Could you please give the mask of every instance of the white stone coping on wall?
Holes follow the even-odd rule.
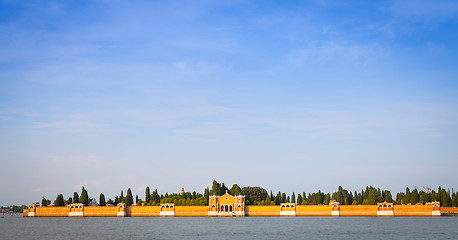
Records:
[[[280,216],[296,216],[296,211],[280,211]]]
[[[160,214],[160,216],[175,216],[175,211],[161,211]]]
[[[394,211],[392,210],[385,210],[381,211],[377,211],[377,216],[394,216]]]
[[[340,216],[340,211],[332,211],[331,214],[331,216]]]
[[[83,217],[84,216],[84,212],[69,212],[69,217]]]

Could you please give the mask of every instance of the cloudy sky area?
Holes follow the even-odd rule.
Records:
[[[6,1],[0,1],[0,158],[2,169],[0,176],[0,205],[25,204],[41,200],[43,196],[53,200],[60,192],[67,198],[84,185],[92,198],[102,193],[111,198],[129,187],[143,199],[146,185],[161,192],[176,192],[180,189],[202,191],[205,185],[215,179],[228,185],[261,186],[268,190],[288,192],[335,191],[340,185],[349,190],[359,190],[367,185],[398,191],[419,186],[458,188],[458,2],[417,0],[397,1],[353,1],[349,5],[338,1],[196,1]]]

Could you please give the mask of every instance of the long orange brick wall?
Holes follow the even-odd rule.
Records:
[[[432,216],[433,206],[417,205],[394,205],[393,210],[395,216]],[[377,216],[377,205],[340,205],[340,216]],[[296,216],[331,216],[332,207],[325,205],[296,205]],[[84,217],[116,217],[118,209],[116,206],[88,206],[84,208]],[[137,217],[151,217],[160,216],[160,206],[131,206],[126,208],[126,216]],[[276,205],[266,206],[255,206],[251,205],[246,207],[245,212],[247,216],[280,216],[280,206]],[[36,217],[69,217],[69,206],[65,207],[36,207]],[[175,216],[208,216],[208,206],[175,206]],[[458,215],[458,207],[440,207],[441,214],[448,215]],[[27,218],[29,210],[25,208],[23,215]]]
[[[296,216],[330,216],[331,214],[332,209],[331,206],[325,205],[296,205]]]
[[[280,216],[280,207],[279,205],[267,206],[257,206],[249,205],[251,206],[246,206],[246,211],[245,211],[247,216]]]
[[[138,217],[148,217],[159,216],[160,212],[160,206],[131,206],[126,208],[127,216]]]
[[[458,207],[441,207],[440,209],[442,214],[443,212],[444,214],[445,215],[458,215]]]
[[[175,216],[208,216],[208,206],[175,206]]]
[[[378,209],[376,205],[340,205],[340,216],[377,216],[377,209]],[[431,216],[431,211],[430,214]]]
[[[84,207],[84,216],[87,217],[116,217],[117,215],[117,207],[115,206],[91,206],[93,207],[89,206],[88,207]]]
[[[431,206],[417,205],[394,205],[394,215],[397,216],[431,216],[432,210],[433,212],[433,207]]]
[[[69,213],[69,208],[67,207],[36,207],[36,216],[39,217],[68,217]]]

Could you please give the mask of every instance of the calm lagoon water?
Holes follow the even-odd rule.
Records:
[[[181,240],[190,239],[339,239],[458,239],[458,217],[245,217],[235,218],[181,217],[106,218],[26,218],[18,215],[0,218],[0,239],[86,239],[177,239]]]

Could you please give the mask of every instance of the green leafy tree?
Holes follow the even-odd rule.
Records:
[[[230,190],[230,192],[229,190],[230,194],[235,196],[240,195],[242,194],[242,190],[237,184],[233,184],[233,185]]]
[[[259,187],[243,187],[242,190],[243,195],[245,195],[245,199],[249,201],[249,202],[253,204],[255,200],[256,201],[259,202],[263,200],[267,199],[268,194],[266,189]]]
[[[105,197],[103,193],[100,193],[99,200],[99,205],[101,206],[105,206],[106,204]]]
[[[295,193],[293,192],[291,196],[291,203],[296,203]]]
[[[127,191],[127,194],[125,198],[125,201],[124,201],[127,206],[131,206],[133,203],[133,198],[132,193],[130,187]]]

